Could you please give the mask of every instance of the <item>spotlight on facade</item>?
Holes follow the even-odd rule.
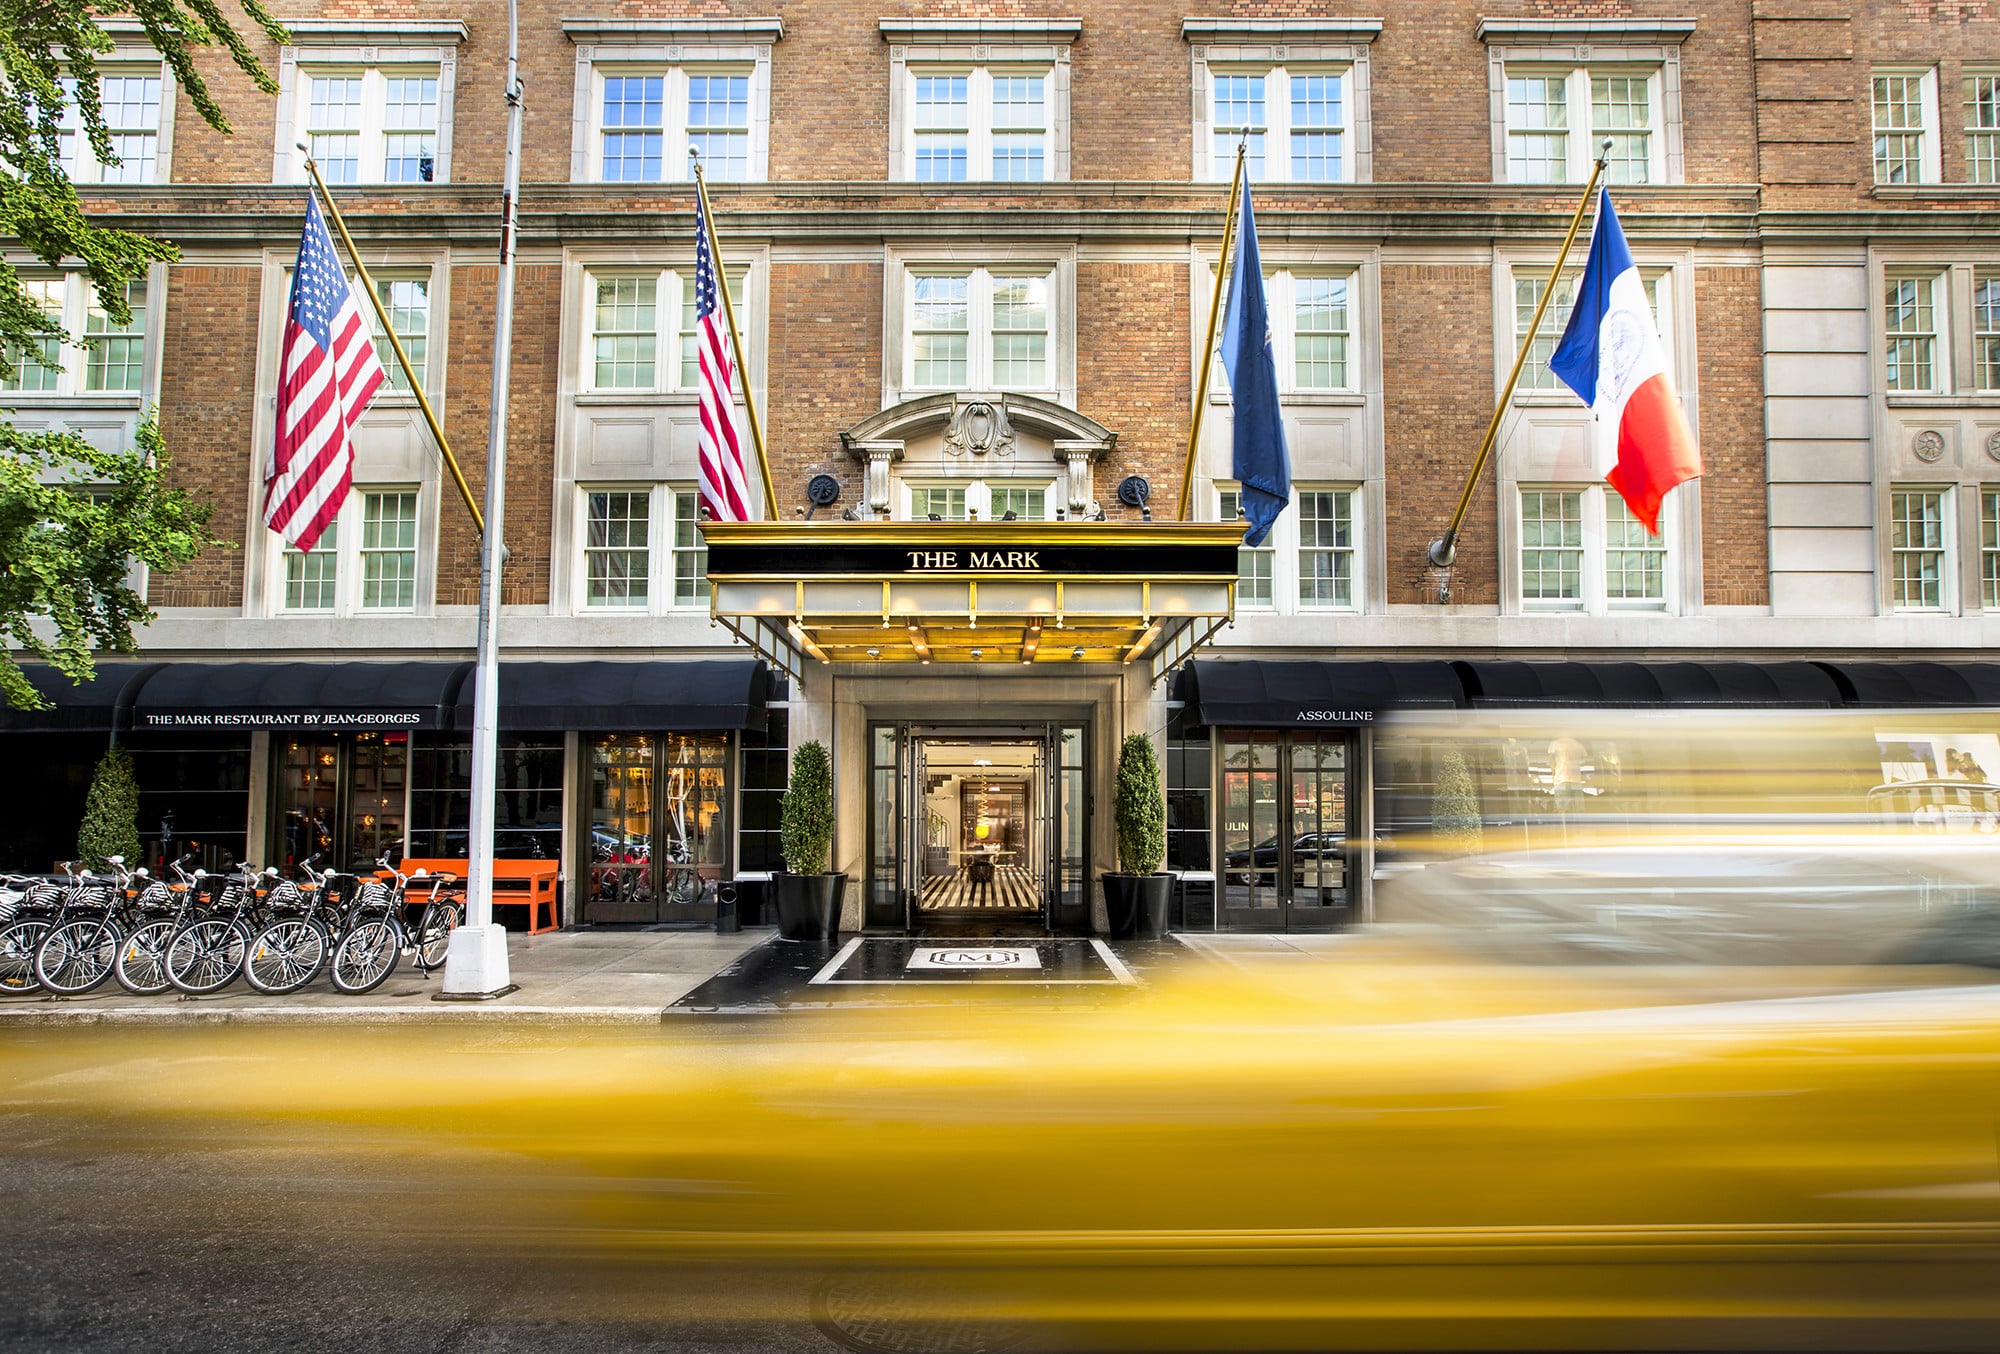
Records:
[[[1085,651],[1081,646],[1072,649],[1071,656],[1073,660],[1080,660],[1084,657]]]

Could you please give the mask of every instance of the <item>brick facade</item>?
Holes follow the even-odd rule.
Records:
[[[882,408],[894,252],[918,245],[976,263],[992,251],[1046,245],[1073,263],[1075,405],[1118,436],[1095,481],[1104,500],[1124,474],[1147,475],[1158,507],[1177,496],[1193,385],[1189,252],[1214,248],[1222,222],[1222,187],[1190,184],[1195,56],[1180,29],[1188,6],[1126,0],[1085,8],[1048,1],[958,4],[620,0],[603,6],[525,2],[520,13],[527,110],[509,469],[507,601],[545,609],[562,572],[557,501],[579,376],[578,249],[678,266],[690,227],[686,187],[571,183],[578,50],[561,26],[574,15],[633,20],[783,18],[784,34],[770,49],[769,183],[716,186],[717,210],[734,256],[766,260],[760,330],[768,436],[781,511],[789,514],[816,472],[841,480],[843,506],[859,502],[861,472],[839,435]],[[1509,318],[1494,313],[1494,267],[1551,250],[1574,202],[1575,188],[1496,185],[1485,18],[1562,21],[1675,19],[1691,10],[1678,0],[1437,0],[1416,10],[1357,1],[1237,3],[1203,12],[1258,21],[1383,16],[1369,53],[1372,183],[1259,186],[1257,198],[1267,264],[1379,261],[1380,316],[1353,336],[1357,353],[1378,349],[1381,388],[1360,392],[1380,471],[1384,538],[1364,546],[1378,604],[1442,617],[1506,612],[1501,496],[1492,473],[1476,492],[1444,607],[1420,550],[1443,527],[1488,417]],[[1936,69],[1944,184],[1966,180],[1959,88],[1965,71],[2000,64],[2000,4],[1845,0],[1729,0],[1704,6],[1678,47],[1684,182],[1619,191],[1633,247],[1691,277],[1694,380],[1708,473],[1701,490],[1702,601],[1716,608],[1772,605],[1761,250],[1799,243],[1851,257],[1936,210],[1990,212],[1991,192],[1884,190],[1873,185],[1869,71],[1886,62]],[[224,137],[205,127],[183,95],[176,113],[172,185],[91,190],[92,206],[179,238],[200,261],[169,269],[159,398],[180,481],[213,495],[219,536],[249,538],[258,341],[276,328],[259,310],[266,269],[295,242],[301,190],[272,184],[276,105],[211,53],[201,59],[236,131]],[[892,15],[965,19],[1082,17],[1069,58],[1070,183],[943,185],[889,183],[890,59],[878,23]],[[476,492],[482,487],[495,270],[491,258],[503,128],[504,9],[479,0],[461,7],[450,182],[342,192],[364,249],[449,254],[443,415]],[[177,579],[153,579],[152,600],[164,608],[245,606],[245,551],[206,556]],[[448,481],[440,488],[436,606],[467,606],[477,595],[476,539]],[[281,18],[433,19],[428,10],[394,1],[294,4]],[[279,49],[254,43],[275,76]]]

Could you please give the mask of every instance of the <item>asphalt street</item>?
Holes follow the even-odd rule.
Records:
[[[0,1118],[0,1218],[0,1349],[48,1354],[187,1351],[205,1354],[502,1354],[617,1354],[638,1350],[699,1354],[790,1354],[838,1349],[809,1322],[808,1283],[734,1282],[727,1273],[563,1257],[559,1245],[491,1229],[485,1204],[516,1183],[506,1160],[442,1157],[431,1144],[405,1143],[362,1128],[340,1143],[279,1117],[220,1121],[199,1115],[150,1119],[142,1126],[66,1107],[64,1092],[120,1075],[119,1060],[80,1056],[72,1072],[15,1090]],[[450,1057],[452,1035],[439,1030],[439,1056]]]

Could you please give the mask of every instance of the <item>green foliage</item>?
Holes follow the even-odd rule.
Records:
[[[206,527],[211,508],[165,483],[169,465],[156,425],[149,419],[139,429],[134,451],[104,452],[74,434],[28,434],[0,421],[0,691],[15,708],[37,708],[45,704],[7,651],[12,646],[30,652],[78,682],[94,672],[92,650],[132,651],[132,627],[153,618],[142,597],[127,584],[128,566],[135,560],[163,573],[173,572],[216,541]]]
[[[105,868],[111,855],[120,855],[130,866],[139,863],[141,848],[137,824],[139,790],[131,757],[123,747],[113,745],[98,763],[86,800],[84,815],[79,831],[77,856],[93,868]]]
[[[827,750],[819,741],[810,741],[795,751],[788,787],[782,797],[781,813],[782,847],[787,869],[794,874],[817,874],[827,870],[834,830],[834,809],[831,766]]]
[[[1128,734],[1122,745],[1116,784],[1115,821],[1119,862],[1122,872],[1144,875],[1157,872],[1165,855],[1165,809],[1162,774],[1150,737],[1141,733]]]
[[[101,105],[97,61],[114,50],[114,40],[99,18],[128,13],[138,19],[199,115],[220,132],[230,127],[195,62],[194,48],[220,44],[263,93],[274,96],[279,89],[216,0],[0,0],[0,82],[8,92],[0,101],[0,158],[11,172],[0,172],[0,236],[16,241],[51,269],[78,260],[91,280],[101,305],[118,325],[130,322],[125,285],[142,277],[150,263],[178,258],[178,250],[166,241],[90,221],[60,161],[60,130],[65,104],[64,79],[71,79],[82,137],[100,164],[118,164]],[[19,348],[38,338],[62,334],[61,326],[29,299],[12,264],[0,256],[0,378],[12,377]],[[289,34],[259,0],[238,0],[244,13],[272,42],[289,42]]]
[[[167,462],[158,429],[149,419],[140,430],[138,452],[102,453],[69,433],[27,434],[0,421],[0,694],[12,706],[34,708],[44,703],[5,652],[10,643],[29,650],[78,681],[92,675],[91,647],[130,651],[132,626],[152,617],[124,580],[131,561],[168,573],[214,542],[205,528],[208,512],[165,484]],[[127,286],[144,278],[150,265],[179,257],[172,243],[89,219],[61,162],[60,131],[67,97],[73,97],[82,141],[101,164],[118,164],[101,104],[97,62],[116,46],[99,19],[117,14],[135,17],[199,115],[220,132],[230,127],[194,59],[195,49],[218,44],[266,95],[279,89],[217,0],[0,0],[0,240],[25,250],[49,268],[80,267],[114,325],[130,323]],[[23,351],[76,340],[30,298],[11,259],[0,253],[0,379],[12,379]],[[237,0],[257,32],[281,44],[290,36],[259,0]],[[36,618],[53,623],[53,639],[30,626]]]
[[[1432,826],[1439,849],[1460,854],[1476,853],[1482,846],[1482,818],[1476,791],[1466,759],[1460,751],[1450,750],[1440,756],[1432,809]]]

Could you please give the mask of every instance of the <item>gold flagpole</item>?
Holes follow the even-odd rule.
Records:
[[[416,398],[424,418],[440,449],[445,463],[480,534],[485,532],[484,518],[424,391],[423,383],[418,379],[355,245],[309,151],[305,164],[347,249],[384,332]],[[306,144],[300,143],[298,149],[307,153]]]
[[[1241,190],[1246,170],[1246,141],[1239,140],[1225,220],[1225,227],[1212,299],[1206,339],[1203,349],[1178,504],[1177,520],[1188,521],[1201,427],[1208,402],[1211,368],[1227,275],[1231,264],[1230,252],[1236,226]]]
[[[1496,401],[1495,407],[1446,533],[1428,546],[1426,557],[1432,568],[1447,569],[1454,563],[1457,536],[1494,445],[1499,428],[1544,315],[1556,291],[1563,268],[1614,143],[1608,136],[1601,144],[1600,153],[1537,304],[1510,371]]]
[[[736,369],[741,379],[742,395],[762,483],[768,520],[778,520],[778,508],[761,425],[758,416],[729,290],[727,276],[719,249],[718,235],[697,151],[690,147],[690,157],[693,161],[696,185],[703,217],[707,220],[711,260],[730,336]]]

